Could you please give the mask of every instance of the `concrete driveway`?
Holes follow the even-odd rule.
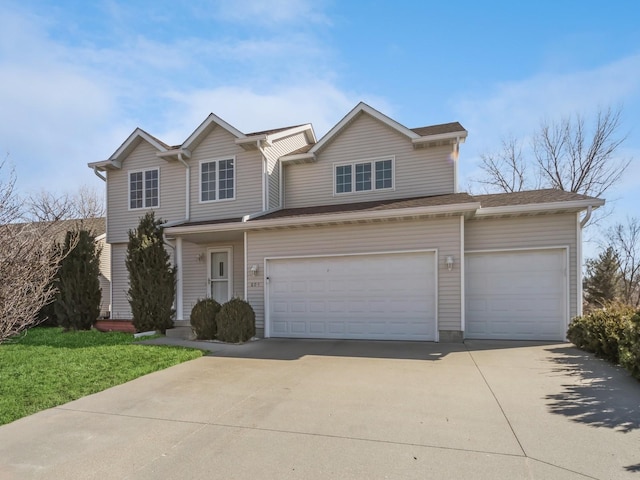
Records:
[[[239,346],[206,343],[212,354],[0,427],[0,479],[324,479],[328,478],[397,479],[611,479],[640,477],[640,384],[624,372],[565,344],[471,341],[464,344],[281,340],[270,339]]]

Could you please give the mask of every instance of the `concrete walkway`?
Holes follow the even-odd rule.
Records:
[[[210,355],[133,381],[0,427],[0,479],[307,479],[531,479],[640,478],[640,384],[622,371],[564,344],[471,341],[464,344],[281,340],[272,339],[236,346],[197,342],[197,347],[212,350]]]

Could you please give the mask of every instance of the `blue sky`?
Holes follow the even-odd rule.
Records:
[[[636,1],[486,1],[430,2],[426,1],[354,2],[319,0],[137,1],[5,0],[0,6],[0,109],[0,147],[16,168],[18,188],[23,194],[38,190],[73,191],[81,184],[103,188],[85,163],[107,158],[137,126],[169,143],[181,143],[211,111],[244,132],[312,122],[319,137],[362,100],[410,128],[459,120],[470,133],[459,158],[462,190],[478,173],[479,154],[496,149],[504,135],[529,136],[543,118],[554,119],[577,111],[589,116],[601,106],[623,106],[623,131],[629,135],[620,154],[634,160],[623,182],[606,197],[615,204],[613,220],[638,213],[640,176],[640,4]]]

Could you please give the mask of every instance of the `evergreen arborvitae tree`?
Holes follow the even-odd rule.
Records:
[[[57,322],[66,330],[89,330],[97,322],[100,312],[101,293],[99,279],[99,258],[100,252],[95,243],[95,235],[85,230],[67,231],[64,244],[61,248],[66,255],[61,262],[56,281],[58,292],[53,306]]]
[[[586,264],[587,273],[583,283],[583,287],[585,294],[585,299],[590,307],[599,308],[619,298],[621,283],[621,278],[620,265],[615,250],[610,246],[595,259],[588,260]]]
[[[162,220],[156,219],[154,213],[150,212],[141,218],[138,229],[129,231],[129,240],[126,259],[126,266],[129,273],[129,285],[128,296],[133,315],[133,322],[137,332],[157,330],[163,333],[173,325],[172,320],[174,314],[173,305],[175,293],[176,273],[176,268],[171,266],[170,257],[164,246]]]

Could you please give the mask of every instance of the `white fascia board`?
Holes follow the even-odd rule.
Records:
[[[139,128],[137,128],[114,153],[110,158],[110,160],[121,160],[121,157],[127,152],[129,148],[138,138],[143,139],[159,151],[165,151],[167,150],[165,146],[161,144],[153,137],[148,134],[143,130]]]
[[[295,134],[304,132],[307,137],[308,143],[315,143],[316,141],[315,133],[311,124],[306,124],[296,127],[292,128],[271,134],[268,135],[270,141],[272,142]]]
[[[583,200],[577,200],[561,202],[555,202],[531,204],[519,205],[513,205],[494,207],[482,207],[477,210],[475,217],[502,215],[525,214],[540,213],[544,212],[562,210],[581,210],[590,207],[597,208],[604,205],[605,201],[601,199],[587,199]]]
[[[412,143],[415,144],[426,143],[435,141],[448,140],[448,139],[452,140],[457,139],[460,143],[464,143],[468,133],[467,131],[461,131],[457,132],[450,132],[441,134],[424,136],[418,138],[412,139]]]
[[[363,102],[361,102],[353,109],[337,124],[317,143],[313,147],[309,152],[314,153],[319,150],[335,136],[359,114],[363,112],[368,114],[385,124],[411,139],[416,139],[421,137],[411,130],[369,106]]]
[[[191,144],[213,123],[214,123],[226,130],[233,135],[238,138],[246,138],[246,135],[241,132],[214,114],[212,112],[189,137],[183,143],[183,148],[190,148]]]
[[[279,158],[280,161],[284,163],[293,163],[298,162],[303,163],[307,163],[316,162],[316,155],[310,152],[305,153],[290,155],[285,155]]]
[[[358,221],[380,220],[392,218],[394,219],[428,215],[439,215],[451,213],[463,213],[476,211],[481,206],[478,202],[469,203],[395,209],[380,210],[363,212],[354,212],[323,214],[289,217],[222,224],[167,227],[166,232],[171,235],[180,235],[211,232],[216,231],[240,231],[267,228],[297,226],[332,223],[346,223]]]
[[[242,138],[237,138],[235,141],[236,144],[239,145],[250,143],[255,143],[259,141],[266,141],[267,139],[267,135],[265,134],[260,134],[262,135],[258,135],[246,136]]]
[[[91,162],[87,164],[89,168],[96,170],[105,171],[109,169],[117,169],[121,168],[121,162],[115,162],[111,160],[103,160],[101,161]]]
[[[162,152],[160,152],[156,153],[156,156],[160,158],[164,158],[177,156],[180,154],[187,158],[191,158],[191,151],[187,149],[183,148],[179,148],[181,149],[173,149]]]

